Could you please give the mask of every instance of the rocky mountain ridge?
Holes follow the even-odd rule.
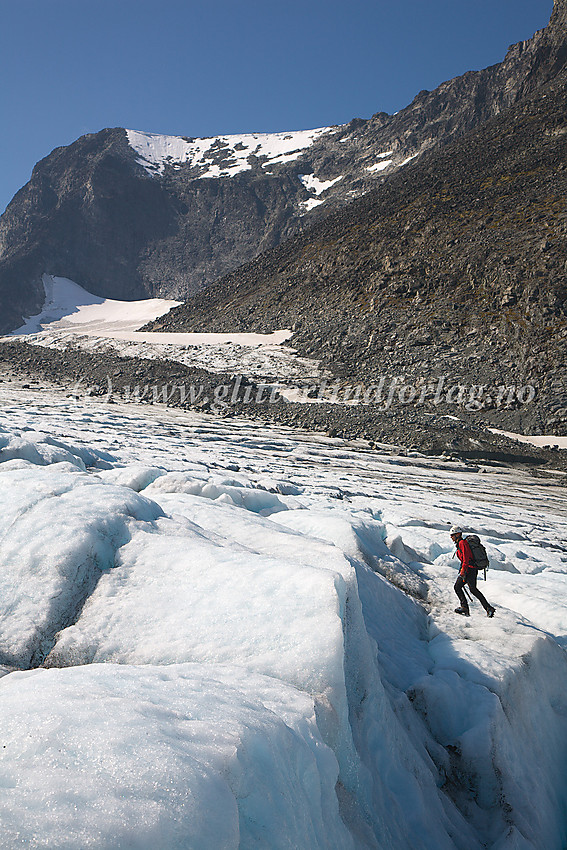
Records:
[[[303,354],[317,357],[342,380],[371,383],[386,375],[417,386],[446,376],[451,383],[482,384],[488,387],[534,387],[538,400],[530,405],[515,404],[517,430],[563,434],[567,427],[567,72],[564,68],[554,79],[466,136],[431,151],[390,178],[386,184],[234,272],[153,325],[165,330],[263,331],[293,326],[292,344]],[[480,413],[494,407],[493,391]]]
[[[557,0],[549,26],[529,40],[512,47],[502,63],[479,72],[469,72],[429,92],[421,92],[407,108],[392,116],[379,112],[369,120],[355,119],[346,126],[331,128],[281,157],[266,155],[253,146],[242,154],[247,142],[227,136],[209,140],[176,140],[188,149],[199,147],[202,159],[165,153],[162,162],[152,170],[129,141],[129,135],[121,128],[103,130],[56,151],[36,165],[30,182],[19,191],[0,220],[0,330],[17,328],[23,316],[38,312],[43,302],[42,273],[70,278],[97,295],[125,299],[158,296],[184,298],[343,205],[388,182],[391,176],[430,149],[462,135],[551,80],[566,61],[564,36],[567,13],[565,0]],[[234,167],[245,158],[246,171]]]

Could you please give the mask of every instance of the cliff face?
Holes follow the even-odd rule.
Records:
[[[267,154],[247,138],[187,139],[164,143],[162,137],[147,137],[165,151],[160,162],[150,161],[129,143],[130,135],[121,128],[103,130],[56,151],[36,165],[29,183],[19,191],[0,220],[0,331],[18,327],[23,316],[37,312],[43,302],[42,273],[69,277],[95,294],[122,299],[161,296],[184,298],[204,288],[213,281],[377,186],[384,187],[395,173],[434,148],[462,135],[548,84],[565,64],[566,0],[556,3],[549,27],[510,49],[502,64],[458,77],[432,92],[421,92],[408,107],[392,117],[380,112],[367,121],[356,119],[346,126],[331,128],[290,150],[294,134],[278,134],[277,144],[288,144],[284,156]],[[235,168],[245,149],[245,169]]]
[[[32,315],[43,302],[42,270],[81,280],[97,294],[116,292],[116,298],[144,297],[146,293],[136,272],[140,244],[151,239],[165,237],[170,227],[166,199],[158,184],[138,179],[132,167],[124,133],[120,130],[106,130],[95,135],[83,137],[69,147],[57,149],[35,167],[30,181],[15,197],[0,220],[0,290],[1,324],[4,329],[12,327],[22,314]]]

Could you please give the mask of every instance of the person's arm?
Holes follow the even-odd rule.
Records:
[[[473,560],[472,551],[469,545],[465,539],[461,539],[459,542],[457,547],[459,560],[461,561],[461,566],[460,575],[465,579],[467,569],[473,567]]]

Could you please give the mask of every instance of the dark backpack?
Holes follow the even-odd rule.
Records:
[[[479,570],[484,570],[484,577],[486,581],[486,571],[489,565],[489,559],[485,548],[480,541],[479,537],[473,534],[465,537],[465,539],[469,545],[472,552],[474,567]]]

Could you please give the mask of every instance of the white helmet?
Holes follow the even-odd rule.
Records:
[[[450,530],[450,535],[452,536],[457,534],[461,534],[462,536],[462,528],[458,526],[452,526]]]

